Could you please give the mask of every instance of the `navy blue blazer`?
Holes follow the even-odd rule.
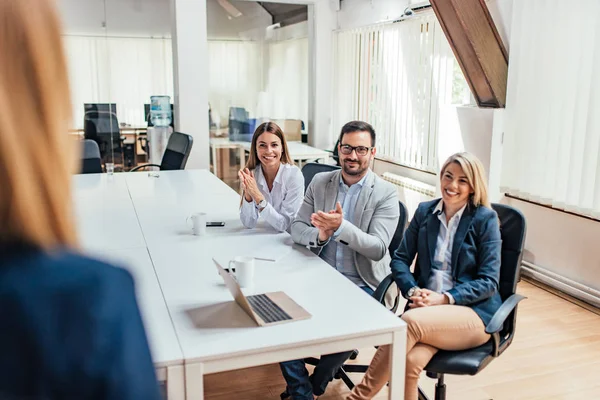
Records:
[[[146,336],[135,296],[133,279],[127,271],[66,251],[48,254],[27,246],[0,245],[0,399],[30,399],[40,400],[63,399],[160,400],[160,394]]]
[[[475,207],[468,205],[465,209],[460,221],[452,246],[452,269],[454,288],[449,291],[457,304],[471,307],[487,325],[496,311],[501,305],[502,301],[498,292],[501,260],[501,238],[497,214],[494,210],[483,206]],[[391,262],[392,275],[401,292],[405,294],[412,287],[417,286],[425,288],[429,279],[435,253],[437,237],[439,232],[440,220],[433,212],[440,199],[419,204],[399,247],[396,251]],[[414,274],[409,271],[412,262],[418,253]]]

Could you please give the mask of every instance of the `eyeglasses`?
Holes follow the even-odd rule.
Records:
[[[340,146],[340,150],[342,154],[346,155],[350,155],[355,150],[358,156],[366,156],[371,149],[373,149],[373,147],[360,146],[351,146],[346,144]]]

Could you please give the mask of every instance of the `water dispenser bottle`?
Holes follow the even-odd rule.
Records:
[[[172,131],[170,125],[172,116],[169,96],[151,96],[150,116],[153,126],[148,128],[147,134],[150,150],[149,159],[150,163],[160,165],[164,154],[169,136]],[[159,167],[150,167],[148,176],[159,177]]]

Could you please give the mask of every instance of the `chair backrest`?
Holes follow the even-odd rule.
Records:
[[[97,143],[93,140],[86,139],[82,141],[83,145],[82,157],[81,174],[96,173],[102,173],[101,157],[99,148]]]
[[[340,165],[339,158],[339,150],[338,152],[339,139],[337,140],[332,153],[332,157],[335,161],[338,166]]]
[[[84,114],[84,137],[87,139],[95,139],[96,136],[105,135],[105,136],[112,135],[120,138],[120,129],[118,119],[115,113],[104,111],[90,111]]]
[[[341,168],[334,165],[315,163],[306,163],[302,169],[302,173],[304,177],[305,183],[305,190],[307,189],[310,183],[316,174],[322,172],[326,172],[336,170]]]
[[[184,170],[192,148],[193,144],[193,136],[178,132],[173,132],[169,138],[165,152],[162,159],[160,169],[163,170]]]
[[[526,219],[520,211],[507,205],[493,203],[492,207],[497,213],[499,218],[502,242],[499,292],[503,301],[515,293],[520,274],[521,265],[526,233]],[[516,314],[513,310],[513,315],[507,318],[504,326],[503,333],[509,333],[513,332],[516,318]]]
[[[408,210],[406,206],[399,200],[399,218],[397,226],[393,237],[388,249],[389,249],[390,255],[393,255],[400,245],[403,238],[404,233],[408,225]]]

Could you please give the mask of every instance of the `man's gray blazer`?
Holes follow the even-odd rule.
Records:
[[[373,172],[369,170],[358,199],[354,213],[355,224],[347,224],[336,239],[338,245],[347,245],[354,251],[354,260],[359,275],[372,289],[376,289],[378,285],[390,272],[390,256],[388,252],[388,248],[397,227],[399,216],[399,208],[397,194],[393,185],[380,178]],[[319,254],[323,248],[317,245],[318,228],[312,226],[310,220],[311,214],[320,211],[328,212],[335,209],[339,188],[341,170],[316,174],[307,189],[303,203],[291,227],[292,240],[300,245],[309,246],[315,254]]]

